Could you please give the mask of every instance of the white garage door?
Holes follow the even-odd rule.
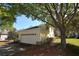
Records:
[[[40,37],[35,34],[22,34],[21,37],[21,42],[24,43],[32,44],[36,44],[37,42],[37,41],[41,40],[38,38]]]

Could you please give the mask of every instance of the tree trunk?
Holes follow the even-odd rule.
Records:
[[[60,31],[61,35],[61,49],[65,49],[66,47],[66,37],[65,30],[64,29]]]

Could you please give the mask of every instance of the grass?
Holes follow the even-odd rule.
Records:
[[[78,39],[68,38],[70,39],[66,39],[67,43],[73,45],[78,46],[79,48],[79,39]]]
[[[8,43],[6,42],[0,42],[0,46],[6,45]]]
[[[79,39],[73,38],[67,38],[66,41],[67,44],[76,45],[74,46],[79,46]],[[56,43],[60,43],[60,39],[54,39],[55,44]]]
[[[71,38],[70,38],[66,40],[69,45],[67,45],[67,49],[68,48],[77,55],[79,55],[79,39]]]
[[[13,40],[8,40],[10,41],[0,41],[0,46],[7,45],[9,43],[13,42]]]

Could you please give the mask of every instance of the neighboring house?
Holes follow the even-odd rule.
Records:
[[[48,38],[54,38],[55,34],[54,36],[54,28],[52,27],[48,27],[48,28],[44,25],[39,25],[41,26],[36,26],[22,30],[18,31],[19,36],[18,40],[22,43],[34,44],[38,44],[36,43],[46,40]]]
[[[16,41],[18,37],[18,35],[15,31],[12,31],[8,32],[8,40],[15,40]]]
[[[5,41],[8,37],[8,30],[5,30],[1,32],[0,35],[0,41]]]

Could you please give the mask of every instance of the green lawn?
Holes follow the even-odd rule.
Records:
[[[71,38],[70,39],[66,39],[66,42],[73,45],[78,46],[79,46],[79,39],[77,39],[73,38],[75,39]]]
[[[8,43],[6,42],[0,42],[0,46],[6,45]]]
[[[0,46],[7,45],[9,43],[14,42],[14,40],[10,40],[8,41],[0,41]]]
[[[73,45],[79,46],[79,39],[73,38],[67,38],[66,41],[66,43]],[[54,39],[55,44],[56,43],[60,43],[60,39]]]

